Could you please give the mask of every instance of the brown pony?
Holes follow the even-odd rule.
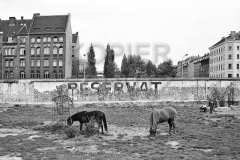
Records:
[[[150,131],[150,137],[156,137],[156,132],[158,123],[162,123],[167,121],[169,125],[169,133],[171,136],[171,131],[173,127],[173,134],[175,134],[175,130],[176,126],[175,124],[175,120],[177,116],[177,112],[174,108],[170,107],[166,107],[158,110],[154,110],[151,112],[150,119],[150,128],[149,133]]]

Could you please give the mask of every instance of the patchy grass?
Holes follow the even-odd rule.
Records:
[[[0,113],[0,128],[23,128],[38,131],[36,138],[31,139],[27,138],[32,134],[22,133],[16,136],[8,136],[0,139],[0,157],[6,155],[16,155],[25,159],[118,159],[171,159],[175,160],[184,159],[204,159],[208,160],[213,159],[240,159],[240,148],[239,144],[240,138],[240,120],[235,115],[223,114],[212,114],[200,112],[198,107],[203,104],[193,103],[176,103],[166,102],[160,103],[155,102],[143,104],[144,103],[110,104],[112,103],[101,105],[95,104],[87,105],[87,108],[83,105],[76,108],[71,109],[71,114],[84,110],[101,110],[106,114],[109,132],[103,135],[97,134],[89,137],[79,134],[79,123],[75,122],[71,127],[64,125],[45,125],[44,122],[52,120],[51,113],[51,108],[34,106],[23,106],[13,107],[5,111]],[[158,132],[157,139],[151,140],[148,138],[149,116],[152,109],[164,106],[171,106],[177,109],[178,114],[176,135],[172,136],[160,133],[168,133],[168,123],[158,124]],[[177,147],[172,147],[170,142],[174,142],[178,143]]]

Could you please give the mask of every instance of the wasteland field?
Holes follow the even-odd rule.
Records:
[[[45,160],[50,159],[64,160],[93,159],[157,159],[172,160],[187,159],[191,160],[196,159],[202,159],[207,160],[213,159],[217,160],[240,159],[240,110],[216,112],[212,114],[200,112],[199,107],[203,105],[203,102],[141,102],[123,102],[121,103],[102,103],[80,104],[71,108],[71,114],[81,111],[100,110],[106,114],[108,126],[108,133],[87,137],[79,133],[79,123],[75,122],[72,128],[76,133],[75,138],[68,138],[64,131],[67,126],[61,128],[53,127],[52,118],[52,108],[45,105],[20,105],[0,104],[0,159],[30,160],[39,159]],[[158,124],[158,135],[156,140],[149,140],[149,120],[150,112],[155,108],[161,108],[165,106],[170,106],[175,107],[178,113],[176,134],[171,136],[167,134],[168,130],[168,123]]]

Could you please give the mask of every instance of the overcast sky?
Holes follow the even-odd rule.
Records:
[[[152,59],[152,43],[157,42],[165,43],[169,46],[170,50],[167,57],[172,59],[175,65],[185,54],[192,55],[203,55],[209,51],[208,48],[218,41],[224,36],[226,36],[232,31],[240,31],[240,0],[160,0],[86,0],[8,0],[0,0],[0,17],[2,20],[15,16],[18,20],[22,16],[28,19],[32,18],[34,12],[43,15],[58,15],[71,14],[72,29],[73,33],[78,32],[80,41],[83,45],[80,51],[80,55],[86,52],[86,46],[93,42],[101,43],[106,48],[107,43],[116,42],[121,43],[124,47],[124,53],[127,49],[126,44],[130,45],[133,49],[136,43],[141,42],[149,43],[149,47],[142,49],[150,54],[142,57]],[[120,67],[123,54],[116,56],[116,60],[119,67]],[[96,48],[96,58],[101,60],[100,50]],[[98,70],[103,70],[102,64],[97,64]],[[157,65],[164,60],[159,58]]]

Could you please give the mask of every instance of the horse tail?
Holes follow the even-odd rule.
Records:
[[[107,123],[105,114],[103,112],[103,122],[105,130],[106,132],[107,130]]]

